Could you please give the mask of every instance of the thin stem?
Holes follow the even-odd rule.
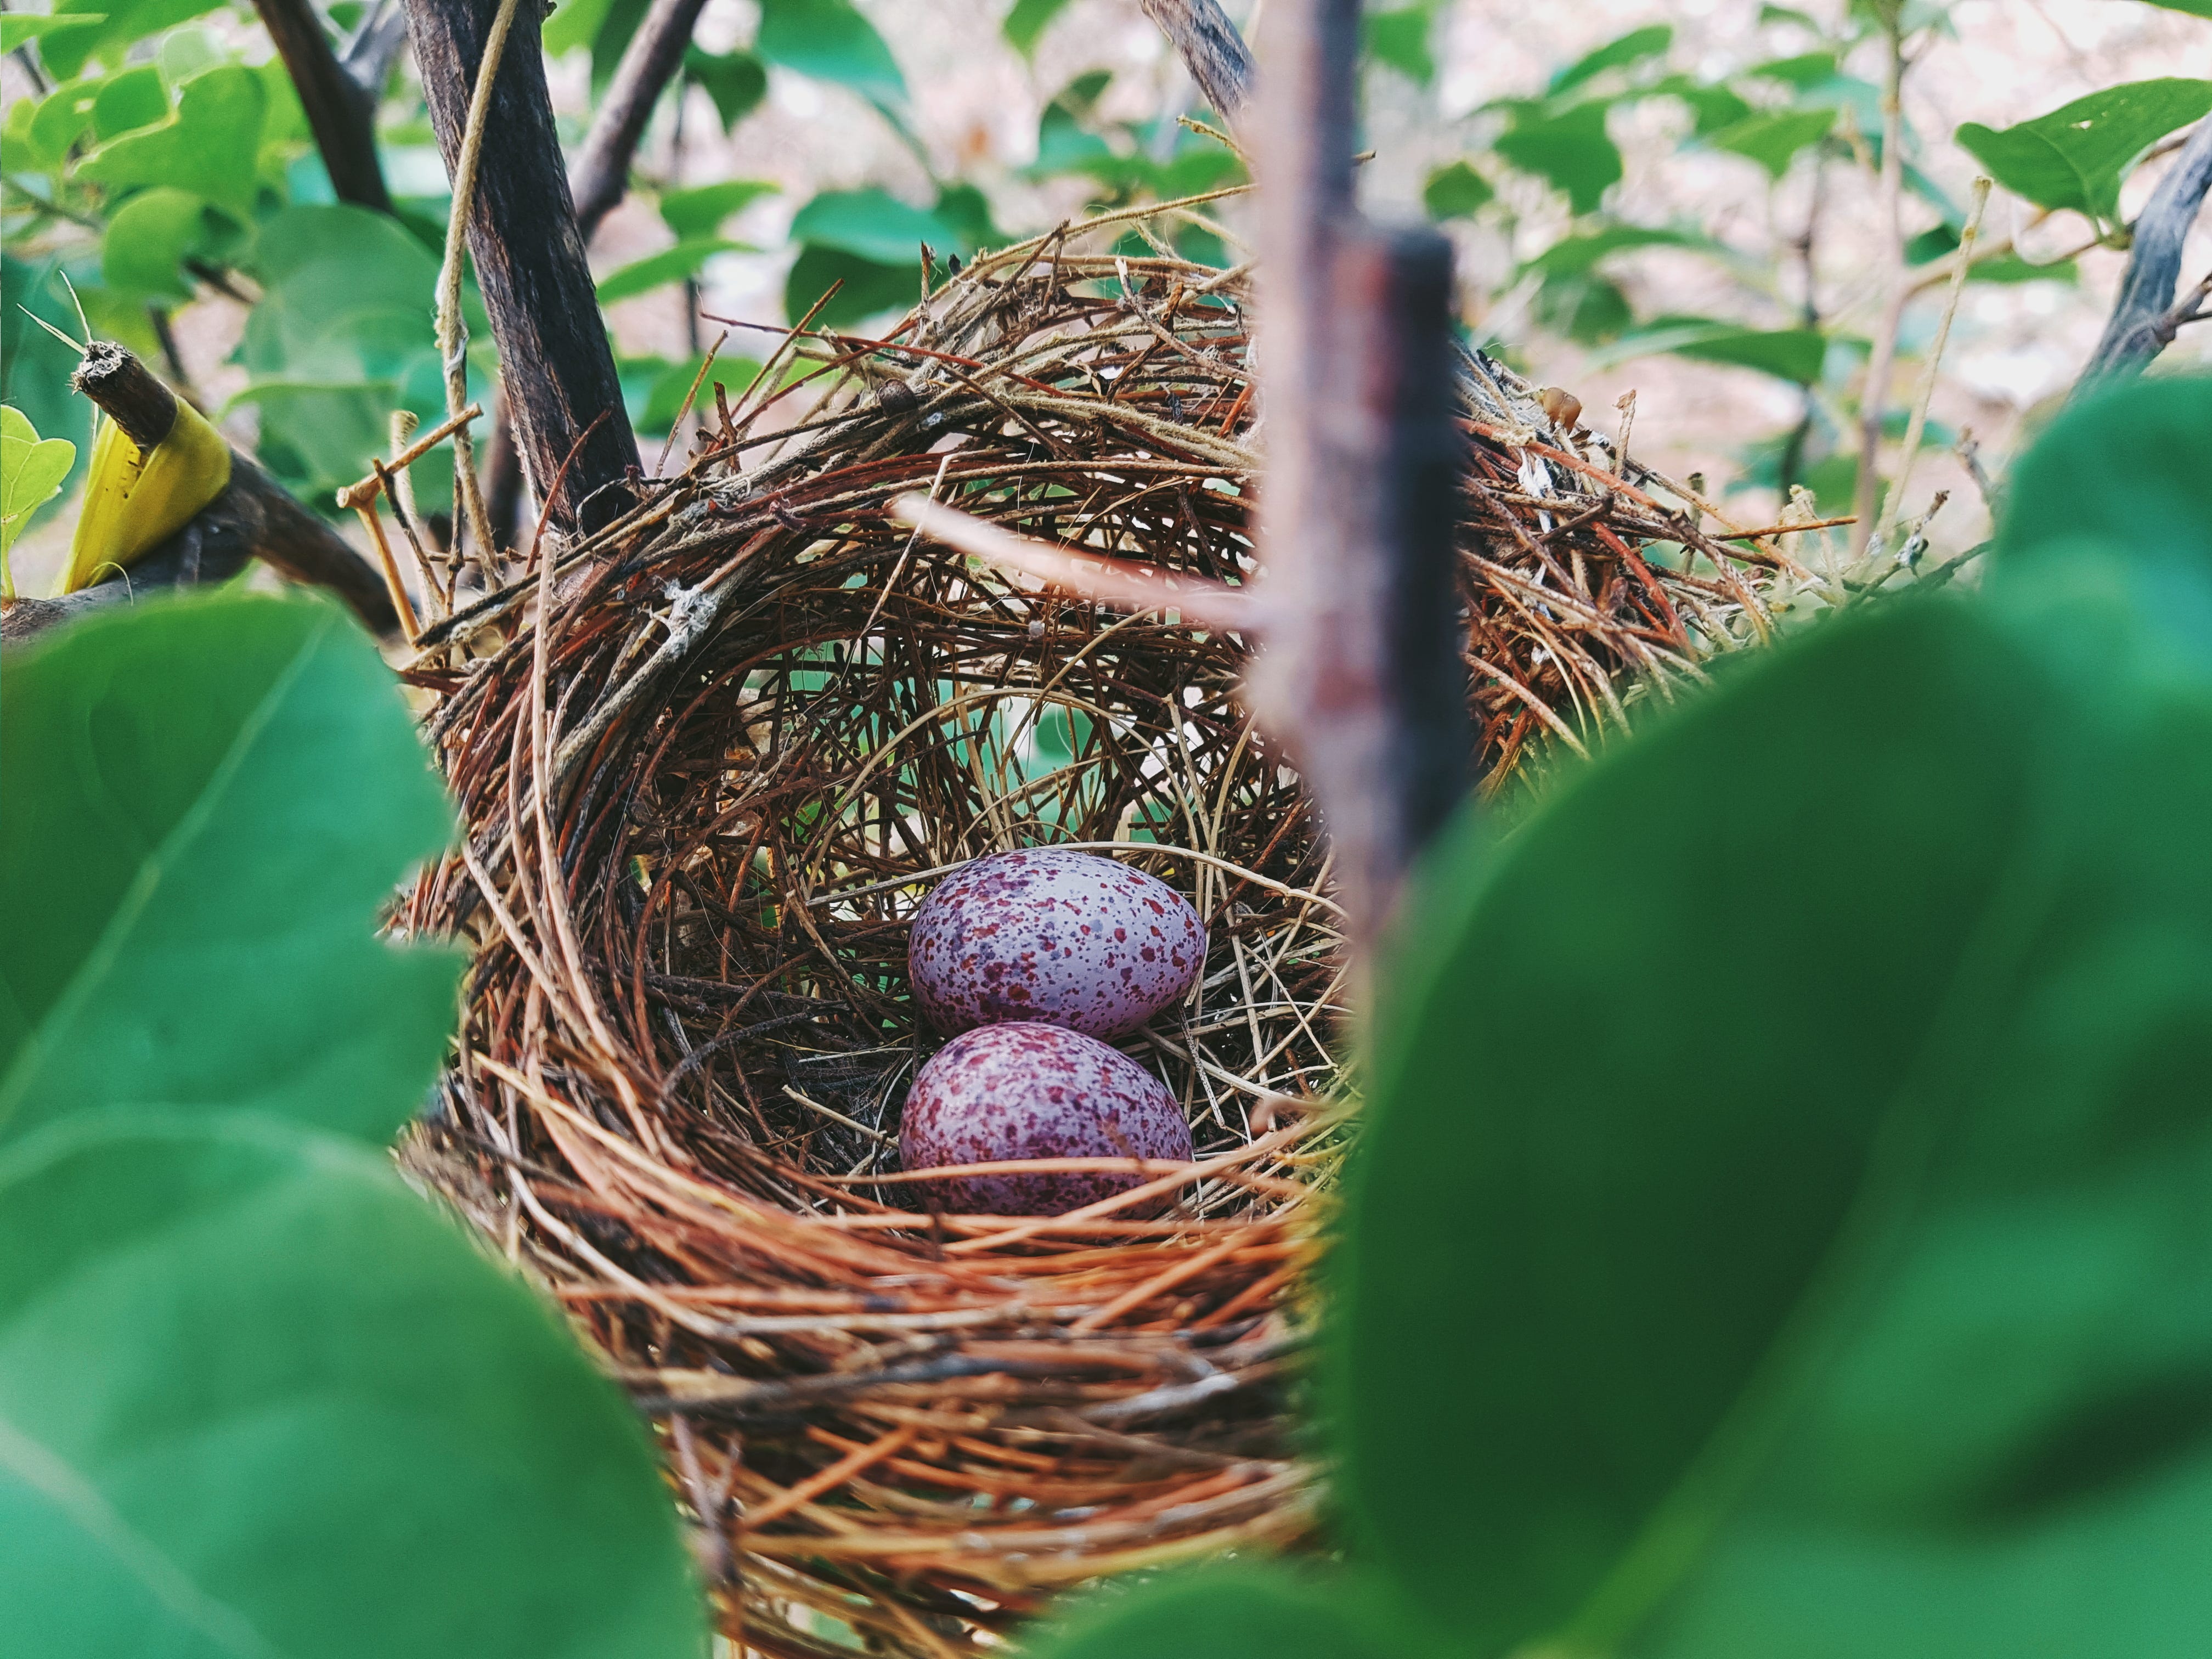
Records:
[[[1881,217],[1887,244],[1883,250],[1889,283],[1887,299],[1875,337],[1862,398],[1860,461],[1855,495],[1854,556],[1863,554],[1873,533],[1878,502],[1880,451],[1887,395],[1905,307],[1909,298],[1901,208],[1903,159],[1902,87],[1906,64],[1900,21],[1893,14],[1883,20],[1888,52],[1887,76],[1882,95],[1883,148],[1881,161]]]
[[[1973,182],[1971,210],[1961,235],[1960,255],[1937,331],[1923,372],[1906,435],[1898,477],[1889,491],[1878,532],[1886,545],[1910,480],[1924,429],[1927,410],[1932,398],[1942,360],[1971,267],[1972,249],[1978,234],[1990,192],[1991,179],[1978,176]]]

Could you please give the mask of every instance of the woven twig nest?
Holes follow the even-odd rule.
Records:
[[[887,348],[853,343],[811,384],[820,404],[779,441],[751,437],[761,404],[745,396],[710,425],[708,452],[622,524],[429,637],[439,650],[473,628],[484,657],[456,668],[433,653],[410,677],[438,696],[431,728],[465,816],[468,852],[422,878],[405,923],[478,941],[456,1064],[410,1155],[478,1225],[561,1299],[665,1432],[672,1478],[708,1532],[724,1628],[763,1654],[843,1653],[840,1626],[882,1652],[967,1655],[1062,1587],[1105,1572],[1308,1534],[1316,1494],[1288,1423],[1310,1317],[1302,1282],[1343,1130],[1335,1111],[1342,977],[1326,857],[1297,782],[1241,710],[1244,641],[1035,590],[916,539],[884,509],[916,489],[1042,538],[1233,582],[1252,573],[1253,418],[1243,279],[1163,258],[1081,255],[1073,234],[981,259],[937,292]],[[1212,940],[1200,984],[1122,1048],[1167,1082],[1194,1125],[1199,1157],[1125,1198],[1056,1219],[945,1215],[895,1166],[902,1093],[936,1041],[916,1020],[904,973],[908,919],[938,874],[988,851],[1048,842],[1107,850],[1189,896]],[[1545,730],[1580,743],[1710,649],[1759,625],[1753,568],[1688,577],[1647,565],[1638,547],[1693,533],[1552,433],[1543,467],[1483,433],[1534,437],[1534,410],[1488,365],[1473,375],[1464,563],[1480,766],[1494,787]]]

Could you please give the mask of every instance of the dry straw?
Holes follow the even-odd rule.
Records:
[[[1313,1311],[1306,1277],[1341,1146],[1342,967],[1326,855],[1297,781],[1250,728],[1237,698],[1246,642],[1161,615],[1116,616],[947,552],[890,516],[893,499],[918,490],[1033,538],[1234,584],[1255,574],[1249,518],[1260,449],[1243,272],[1102,252],[1097,222],[977,259],[880,343],[793,335],[752,388],[708,386],[690,465],[617,524],[428,629],[410,680],[435,694],[430,730],[466,821],[465,849],[420,880],[403,924],[477,942],[457,1059],[410,1160],[568,1309],[664,1433],[672,1480],[700,1522],[725,1632],[764,1655],[902,1654],[969,1655],[1065,1587],[1099,1574],[1310,1535],[1316,1492],[1291,1425]],[[903,975],[908,921],[936,874],[992,850],[1044,842],[1108,849],[1188,894],[1210,927],[1210,960],[1190,997],[1124,1046],[1170,1084],[1196,1127],[1198,1162],[1146,1167],[1136,1193],[1059,1218],[943,1214],[895,1158],[900,1100],[933,1040],[916,1025]],[[1551,738],[1583,748],[1713,653],[1758,637],[1771,544],[1714,541],[1662,479],[1608,471],[1599,439],[1546,428],[1527,390],[1492,364],[1468,365],[1462,569],[1480,766],[1493,789]],[[1687,570],[1646,559],[1653,542],[1702,554]]]

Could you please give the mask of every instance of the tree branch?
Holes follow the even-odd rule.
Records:
[[[577,453],[550,511],[563,529],[598,529],[629,504],[623,485],[639,466],[639,458],[579,232],[550,105],[537,10],[523,7],[499,64],[468,225],[468,242],[499,354],[508,410],[526,477],[541,501],[572,450]],[[495,8],[471,0],[406,0],[417,58],[434,125],[449,173],[458,173],[471,94]]]
[[[659,96],[677,71],[706,0],[654,0],[625,51],[591,125],[570,178],[579,230],[587,245],[605,215],[623,198],[634,155]]]
[[[2179,322],[2163,326],[2173,307],[2185,240],[2212,185],[2212,118],[2196,128],[2135,223],[2130,258],[2115,307],[2097,348],[2076,386],[2079,392],[2111,378],[2138,372],[2171,343]]]
[[[1254,76],[1253,59],[1244,40],[1216,0],[1141,0],[1144,10],[1177,49],[1193,78],[1213,110],[1233,125],[1240,122],[1250,99]]]
[[[1352,188],[1358,0],[1273,0],[1263,23],[1264,76],[1253,115],[1261,170],[1258,217],[1268,463],[1261,497],[1262,557],[1279,609],[1271,638],[1251,670],[1250,698],[1264,728],[1285,744],[1313,792],[1333,844],[1335,872],[1355,941],[1371,941],[1413,858],[1452,809],[1468,784],[1467,684],[1455,580],[1454,496],[1464,446],[1454,426],[1450,246],[1431,230],[1379,234],[1357,215]]]
[[[283,61],[299,98],[338,200],[388,214],[393,204],[381,172],[374,131],[374,96],[340,64],[310,0],[254,0],[256,9]]]

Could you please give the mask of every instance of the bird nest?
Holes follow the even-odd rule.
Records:
[[[1097,224],[983,258],[938,288],[887,341],[793,336],[799,356],[736,397],[708,385],[690,465],[618,523],[431,629],[408,679],[433,694],[430,732],[465,819],[465,850],[420,878],[401,925],[476,941],[457,1057],[409,1158],[570,1312],[662,1432],[672,1480],[698,1520],[725,1632],[761,1654],[967,1656],[1076,1581],[1237,1547],[1295,1545],[1314,1525],[1316,1488],[1292,1425],[1312,1308],[1305,1281],[1340,1149],[1344,968],[1326,851],[1297,780],[1239,704],[1246,641],[1161,614],[1115,615],[919,541],[886,506],[920,491],[1036,538],[1233,584],[1250,578],[1256,429],[1244,272],[1100,252]],[[935,878],[980,854],[1044,843],[1091,848],[1169,880],[1206,919],[1210,954],[1189,996],[1121,1046],[1168,1083],[1195,1130],[1196,1162],[1146,1167],[1135,1190],[1057,1218],[946,1214],[896,1158],[902,1097],[936,1040],[918,1023],[905,978],[908,921]],[[1479,358],[1462,375],[1468,446],[1461,562],[1479,768],[1494,789],[1548,736],[1583,746],[1717,649],[1759,632],[1762,548],[1715,543],[1641,471],[1620,477],[1589,435],[1546,425],[1525,387]],[[1646,559],[1651,543],[1704,551],[1704,574]]]

